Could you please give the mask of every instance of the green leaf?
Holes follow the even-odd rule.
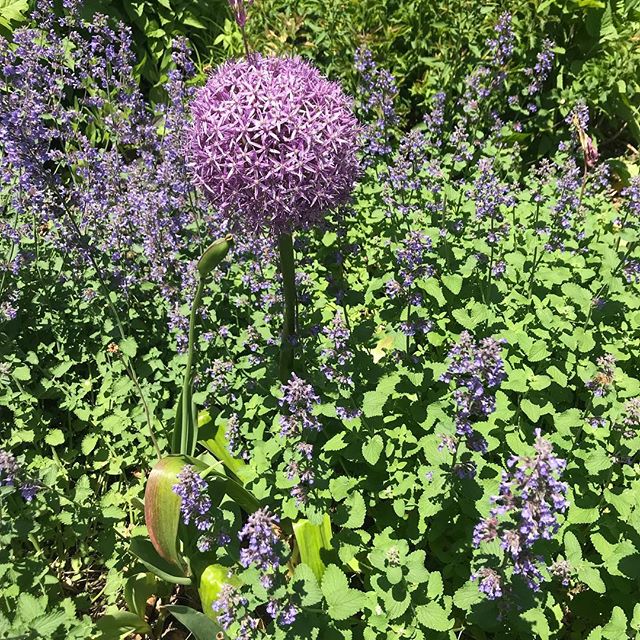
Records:
[[[429,629],[442,632],[449,630],[453,627],[454,621],[450,619],[446,611],[442,606],[435,602],[431,602],[426,605],[417,607],[416,612],[418,620],[421,624]]]
[[[325,566],[321,556],[322,551],[331,549],[331,540],[332,536],[331,525],[331,521],[329,515],[325,513],[321,525],[316,525],[311,523],[307,520],[301,520],[293,523],[293,531],[300,554],[301,561],[311,568],[317,580],[321,580],[325,570]]]
[[[63,432],[59,429],[54,429],[48,433],[45,438],[46,443],[52,446],[58,446],[64,443],[64,436]]]
[[[322,598],[322,594],[320,586],[312,569],[307,565],[302,563],[295,567],[293,582],[295,592],[300,594],[301,602],[303,606],[309,606],[320,602]],[[300,582],[304,583],[300,588],[296,585]]]
[[[582,560],[582,552],[580,544],[576,536],[571,531],[567,531],[564,536],[564,540],[566,556],[567,561],[572,565],[575,566]]]
[[[462,287],[463,279],[460,275],[454,274],[449,275],[443,275],[441,278],[442,283],[453,293],[457,295],[460,293]]]
[[[591,589],[595,592],[601,594],[606,592],[606,586],[601,577],[598,569],[591,565],[584,563],[580,568],[578,574],[578,578]]]
[[[349,588],[347,578],[340,568],[331,563],[326,569],[322,580],[321,589],[328,606],[328,613],[331,618],[335,620],[344,620],[354,615],[365,607],[367,599],[364,593],[358,590]]]
[[[324,451],[339,451],[343,449],[348,445],[344,442],[345,434],[344,432],[340,432],[327,441],[323,448]]]
[[[96,626],[99,632],[97,640],[119,640],[129,635],[134,632],[145,634],[150,631],[149,625],[138,617],[136,614],[126,611],[117,611],[115,612],[106,614],[96,622]]]
[[[376,434],[362,446],[362,450],[363,456],[368,463],[373,466],[378,462],[384,446],[382,437],[378,434]]]
[[[134,338],[130,337],[127,337],[119,343],[119,347],[121,352],[128,357],[131,358],[135,357],[137,350],[137,344]]]
[[[173,490],[173,486],[178,482],[177,476],[190,461],[184,456],[168,456],[157,463],[150,473],[145,490],[145,520],[152,544],[160,556],[178,567],[182,568],[183,564],[178,549],[178,531],[180,520],[180,509],[181,499]]]
[[[622,608],[618,606],[614,606],[609,622],[603,627],[602,632],[603,636],[611,640],[618,640],[627,637],[627,618]]]
[[[196,640],[213,640],[219,633],[223,633],[222,628],[215,622],[199,611],[183,605],[168,605],[164,608],[171,613],[181,624],[189,630]]]
[[[213,620],[217,620],[216,613],[212,610],[212,605],[217,599],[224,585],[229,583],[233,586],[238,586],[241,584],[239,579],[234,575],[229,576],[230,568],[219,564],[211,564],[206,567],[198,577],[198,593],[200,597],[200,601],[204,614]]]
[[[551,355],[551,352],[547,349],[545,341],[539,340],[534,342],[528,352],[528,359],[532,362],[538,362],[547,358]]]
[[[203,411],[198,414],[199,441],[236,476],[245,483],[250,473],[248,465],[242,460],[231,455],[229,451],[229,443],[226,434],[226,422],[217,426],[211,424],[213,419],[208,411]],[[215,431],[215,438],[204,438],[202,434],[212,429]]]
[[[454,593],[453,600],[455,606],[467,612],[473,605],[478,603],[483,599],[478,587],[477,583],[468,581]]]
[[[366,515],[366,506],[362,493],[356,492],[350,495],[345,502],[345,504],[348,508],[349,516],[346,522],[340,524],[344,527],[350,529],[355,529],[360,527],[363,525]]]
[[[132,538],[130,543],[129,552],[133,555],[151,572],[160,578],[173,584],[192,585],[192,579],[185,576],[184,572],[172,563],[161,557],[148,539],[138,536]]]

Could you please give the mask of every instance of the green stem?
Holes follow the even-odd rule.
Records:
[[[191,395],[192,385],[192,372],[194,360],[197,319],[197,312],[200,306],[204,289],[204,284],[202,278],[199,278],[197,287],[191,309],[189,328],[187,360],[182,391],[181,411],[182,417],[182,424],[179,453],[189,455],[193,455],[196,440],[195,433],[197,425],[193,424]]]
[[[280,270],[282,278],[284,299],[284,318],[281,339],[281,345],[279,367],[279,376],[282,383],[288,382],[294,366],[294,346],[293,341],[296,335],[297,319],[297,299],[295,283],[295,270],[292,234],[281,234],[278,240],[278,246],[280,261]]]

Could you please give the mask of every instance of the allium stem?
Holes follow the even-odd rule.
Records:
[[[204,288],[203,278],[199,277],[197,286],[191,309],[189,328],[187,360],[182,391],[182,404],[181,408],[182,420],[182,427],[180,435],[180,449],[178,453],[192,455],[195,447],[195,433],[196,425],[192,425],[192,405],[191,401],[192,371],[194,359],[197,318],[197,312],[201,302]],[[186,427],[191,424],[191,428]]]
[[[295,269],[292,234],[282,233],[278,239],[278,246],[280,261],[280,270],[282,278],[284,301],[284,313],[279,366],[279,376],[282,383],[287,383],[293,370],[294,360],[294,342],[297,331],[297,297],[295,283]]]

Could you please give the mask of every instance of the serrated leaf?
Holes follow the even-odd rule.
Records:
[[[303,606],[308,606],[313,605],[321,601],[322,597],[322,592],[318,581],[312,569],[307,565],[301,562],[295,569],[293,580],[293,587],[295,592],[300,594],[301,602]],[[302,582],[302,593],[296,583]]]
[[[81,450],[83,455],[87,456],[94,450],[99,438],[99,434],[88,434],[83,438],[81,446]]]
[[[335,620],[344,620],[354,615],[363,609],[367,603],[367,599],[364,593],[358,590],[349,587],[347,578],[340,568],[331,563],[326,569],[321,585],[322,593],[328,605],[328,613],[331,618]]]
[[[426,605],[417,607],[416,612],[418,620],[421,624],[429,629],[442,632],[449,630],[453,627],[454,621],[450,619],[446,611],[442,606],[435,602],[431,602]]]
[[[476,604],[483,599],[476,583],[469,581],[455,592],[453,599],[455,606],[467,612],[474,604]]]
[[[363,445],[362,450],[363,456],[368,463],[373,466],[378,462],[384,446],[382,437],[378,434],[376,434]]]
[[[137,344],[134,338],[128,337],[119,342],[120,351],[130,358],[136,357],[137,349]]]

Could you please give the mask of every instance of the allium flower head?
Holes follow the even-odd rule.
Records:
[[[359,126],[352,112],[351,101],[337,84],[326,79],[310,64],[297,57],[265,57],[252,53],[248,59],[227,61],[215,71],[192,103],[193,124],[187,139],[189,164],[196,181],[204,190],[213,204],[235,224],[250,230],[266,227],[276,235],[316,223],[328,210],[347,202],[358,173],[357,150]]]

